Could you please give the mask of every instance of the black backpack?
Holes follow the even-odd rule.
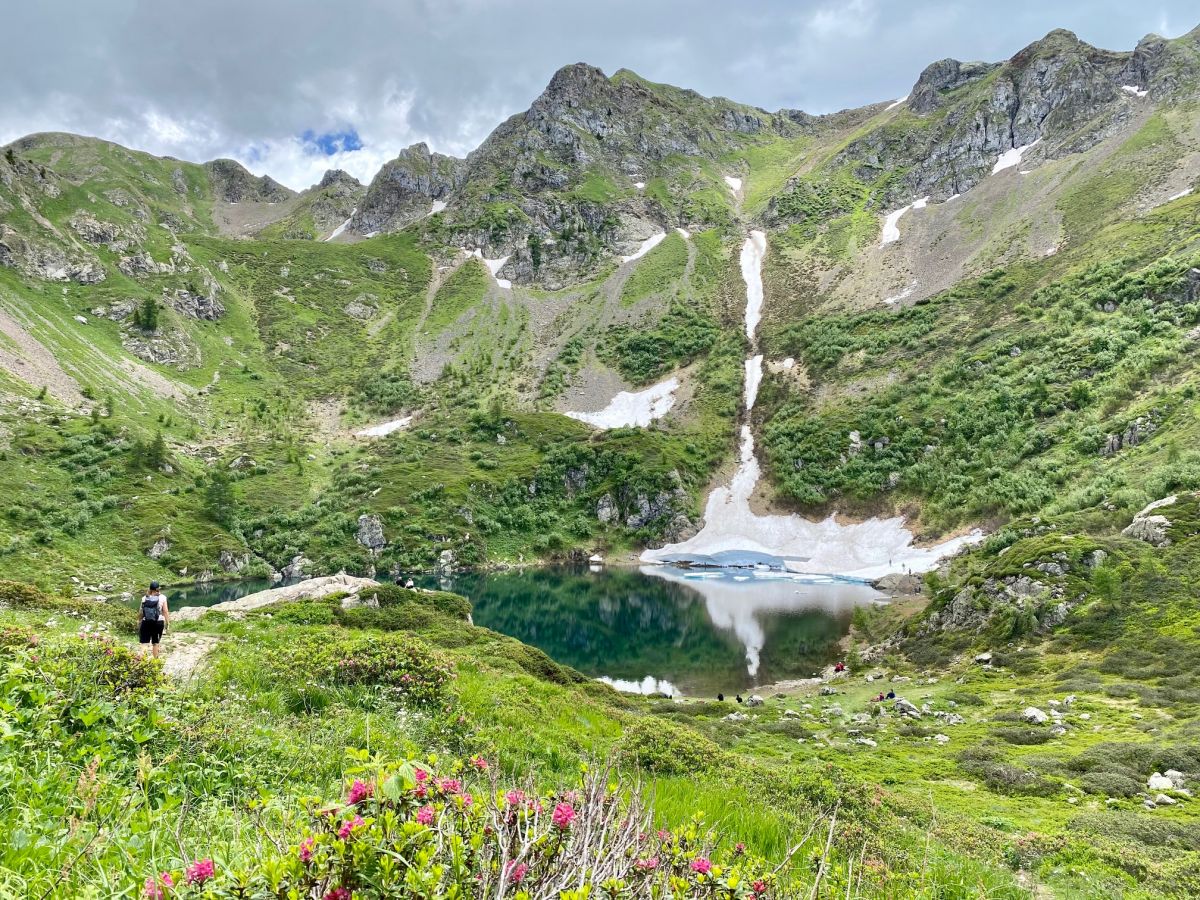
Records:
[[[160,619],[161,609],[160,605],[161,599],[161,595],[158,594],[154,595],[147,595],[143,597],[141,607],[143,620],[147,621],[155,622]]]

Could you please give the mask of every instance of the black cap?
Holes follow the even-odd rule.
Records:
[[[149,586],[151,590],[158,590],[160,586],[157,581],[151,581]]]

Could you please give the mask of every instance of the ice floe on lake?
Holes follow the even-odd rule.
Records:
[[[1040,138],[1029,144],[1012,148],[1004,152],[997,160],[992,170],[992,174],[996,174],[1004,170],[1016,167],[1021,163],[1024,153],[1040,142]]]
[[[679,387],[679,380],[674,376],[638,392],[622,391],[615,396],[604,409],[593,413],[568,411],[564,415],[601,429],[609,429],[638,426],[643,427],[664,416],[673,408],[675,401],[675,392]]]
[[[638,259],[645,255],[667,237],[665,232],[659,232],[644,240],[639,247],[633,254],[621,257],[622,263],[627,263]]]

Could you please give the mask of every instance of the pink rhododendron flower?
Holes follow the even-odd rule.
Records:
[[[355,815],[353,819],[347,820],[342,824],[337,833],[339,838],[344,840],[350,837],[353,830],[364,825],[365,823],[362,817]]]
[[[425,770],[418,768],[415,771],[415,778],[418,784],[426,781],[429,777],[429,773]]]
[[[215,876],[215,868],[211,859],[205,858],[206,859],[196,860],[187,868],[185,873],[187,884],[202,884],[207,880]]]
[[[460,796],[461,804],[464,808],[468,808],[473,806],[474,800],[471,794],[465,794]]]
[[[414,791],[414,796],[418,799],[425,799],[428,795],[428,789],[423,785],[418,785]]]
[[[710,874],[712,867],[710,860],[704,857],[696,857],[691,861],[690,866],[692,871],[702,875]]]
[[[298,857],[300,861],[307,864],[312,860],[315,844],[315,840],[310,837],[303,840],[299,846],[297,852]]]
[[[658,857],[652,857],[638,860],[635,865],[639,870],[646,871],[651,871],[657,869],[659,865],[659,861]]]
[[[552,822],[555,827],[565,831],[570,828],[572,822],[576,816],[576,811],[570,803],[566,802],[560,802],[555,807],[552,814]]]
[[[350,889],[345,887],[339,887],[329,891],[323,895],[323,900],[352,900],[352,893]]]
[[[759,879],[752,883],[752,890],[755,895],[763,895],[767,890],[767,883],[763,880]]]
[[[347,801],[348,805],[354,805],[369,797],[373,794],[373,786],[355,778],[348,792]]]
[[[443,778],[438,780],[437,785],[439,790],[448,794],[456,794],[460,792],[463,784],[458,779],[448,778]]]
[[[740,856],[744,854],[746,850],[745,844],[739,841],[735,846],[735,854]]]
[[[657,832],[657,836],[660,841],[665,842],[669,841],[671,838],[671,832],[665,829],[661,829]]]
[[[528,871],[529,867],[526,863],[514,863],[510,861],[507,866],[507,876],[509,881],[514,884],[519,884],[524,878]]]
[[[520,806],[525,802],[526,796],[523,790],[515,789],[514,790],[510,790],[505,794],[506,802],[511,806]]]
[[[434,822],[435,814],[433,807],[429,805],[425,805],[418,810],[415,817],[417,822],[423,825],[430,825]]]
[[[475,756],[470,759],[471,765],[478,770],[483,771],[487,770],[489,768],[489,764],[487,760],[481,756]]]
[[[153,876],[149,877],[145,880],[143,895],[150,900],[163,900],[166,896],[166,888],[170,888],[174,887],[174,883],[173,878],[170,872],[162,872],[157,878]]]

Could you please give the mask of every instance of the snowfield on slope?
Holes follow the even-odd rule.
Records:
[[[638,392],[620,392],[600,411],[591,413],[567,411],[566,416],[604,430],[625,427],[644,427],[666,415],[675,405],[675,392],[680,385],[677,377],[672,377]]]

